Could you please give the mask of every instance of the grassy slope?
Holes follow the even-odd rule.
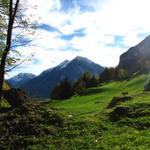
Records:
[[[78,117],[67,126],[61,130],[61,134],[56,139],[50,138],[51,142],[48,146],[51,148],[53,144],[54,149],[88,149],[92,150],[99,149],[112,149],[116,150],[125,149],[123,150],[131,149],[142,150],[146,150],[150,149],[150,92],[143,92],[144,86],[147,80],[147,75],[141,75],[143,76],[138,76],[128,81],[116,82],[107,83],[102,86],[95,88],[89,89],[86,91],[84,96],[78,96],[66,101],[58,102],[56,101],[50,104],[56,107],[69,111],[77,115]],[[130,95],[132,95],[133,99],[126,102],[120,103],[112,108],[105,108],[111,100],[113,96],[120,95],[124,91],[128,91]],[[123,116],[119,116],[115,122],[112,118],[112,115],[115,109],[120,106],[123,107],[128,107],[129,109],[128,115]],[[86,116],[84,119],[78,116]],[[89,117],[89,113],[91,116]],[[57,144],[59,145],[57,148]]]
[[[57,101],[51,103],[47,102],[33,102],[19,108],[8,113],[0,115],[0,134],[2,135],[0,138],[0,148],[3,149],[23,149],[23,148],[31,150],[50,150],[48,149],[57,150],[78,150],[82,149],[89,150],[100,150],[102,149],[107,150],[111,149],[116,150],[149,150],[150,146],[150,93],[142,91],[147,78],[146,74],[135,78],[129,81],[107,83],[101,87],[93,88],[86,91],[84,96],[76,96],[69,100],[59,102]],[[119,95],[123,91],[127,91],[134,97],[131,100],[124,102],[118,104],[111,108],[106,108],[113,96]],[[113,119],[112,115],[115,109],[120,106],[129,108],[127,115],[121,116],[117,118]],[[72,116],[68,113],[60,111],[59,110],[50,108],[49,106],[56,106],[74,114]],[[79,116],[83,116],[84,113],[85,118],[75,117],[75,115]],[[89,117],[89,112],[93,112],[92,117]]]
[[[130,80],[123,81],[119,82],[113,82],[107,83],[101,86],[94,88],[89,89],[86,91],[85,91],[84,95],[80,96],[75,96],[68,100],[62,101],[54,101],[51,103],[51,107],[52,106],[63,109],[69,112],[75,113],[77,115],[84,115],[84,116],[92,113],[96,113],[100,111],[107,106],[107,104],[111,101],[112,97],[119,95],[121,95],[122,92],[127,91],[130,93],[128,94],[135,94],[143,91],[144,86],[147,80],[147,75],[140,75],[142,76],[138,76]]]

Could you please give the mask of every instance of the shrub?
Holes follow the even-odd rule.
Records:
[[[5,98],[12,107],[16,107],[21,105],[25,102],[27,101],[27,96],[25,92],[23,90],[19,89],[12,88],[8,90],[4,90],[3,93],[4,98]]]

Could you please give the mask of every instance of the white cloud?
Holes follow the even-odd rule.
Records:
[[[150,11],[149,7],[150,5],[150,0],[106,0],[101,3],[101,0],[91,1],[86,2],[95,7],[95,11],[87,11],[81,12],[78,6],[74,9],[67,13],[61,12],[60,10],[62,6],[59,0],[40,0],[28,0],[29,4],[37,5],[37,9],[29,9],[28,13],[33,13],[37,19],[40,17],[39,23],[44,23],[52,26],[56,28],[63,34],[69,34],[73,33],[77,29],[85,28],[86,35],[83,37],[75,37],[69,41],[63,39],[59,37],[61,33],[55,32],[49,32],[42,30],[38,30],[38,36],[36,36],[36,39],[33,43],[38,46],[34,48],[36,51],[35,57],[41,61],[40,65],[36,66],[31,63],[26,70],[37,74],[46,69],[56,65],[65,59],[71,59],[77,55],[81,55],[87,57],[96,62],[104,66],[115,66],[118,64],[120,55],[127,50],[126,48],[117,46],[110,47],[109,44],[115,44],[115,36],[120,36],[123,38],[122,42],[126,47],[130,47],[135,45],[142,40],[143,37],[137,35],[142,34],[148,35],[150,31],[150,21],[149,17]],[[68,45],[73,45],[71,46],[81,51],[75,52],[68,50]],[[26,53],[26,50],[23,52]],[[64,50],[66,47],[66,51]]]

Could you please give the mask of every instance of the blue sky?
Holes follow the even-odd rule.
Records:
[[[119,61],[119,56],[124,52],[128,50],[128,48],[137,44],[147,36],[149,35],[150,31],[150,21],[149,17],[150,11],[149,7],[150,5],[150,1],[148,0],[80,0],[28,0],[28,6],[35,6],[36,4],[37,9],[29,8],[26,13],[31,20],[38,20],[38,25],[36,30],[36,34],[34,35],[34,39],[31,43],[32,46],[18,47],[17,49],[21,51],[24,57],[32,53],[36,54],[32,62],[24,63],[22,66],[10,73],[11,76],[20,72],[31,72],[37,74],[41,73],[44,70],[59,64],[66,59],[70,60],[78,55],[86,57],[103,66],[116,66]],[[24,37],[23,40],[28,40]]]

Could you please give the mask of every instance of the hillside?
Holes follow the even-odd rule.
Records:
[[[26,83],[30,80],[36,77],[34,74],[28,73],[19,73],[18,75],[14,76],[7,80],[8,83],[13,87],[20,87],[21,85]]]
[[[83,57],[77,56],[79,57],[77,57],[70,61],[67,60],[61,63],[55,67],[53,68],[51,68],[41,73],[40,75],[26,83],[21,86],[21,88],[25,90],[30,97],[35,98],[50,98],[51,92],[56,85],[66,78],[72,83],[74,82],[81,77],[84,73],[88,72],[92,74],[93,75],[98,75],[102,72],[104,68],[88,59]]]
[[[143,86],[147,79],[147,75],[142,75],[134,77],[130,80],[119,82],[114,82],[106,83],[96,88],[89,89],[81,96],[77,96],[71,99],[64,101],[45,102],[33,101],[23,105],[23,106],[7,113],[0,114],[0,134],[2,135],[0,138],[0,149],[4,149],[6,150],[11,148],[12,150],[17,148],[30,150],[39,149],[45,149],[64,150],[76,149],[97,150],[102,149],[106,150],[110,149],[142,149],[147,150],[150,146],[150,108],[150,92],[143,92]],[[130,100],[117,102],[116,104],[108,108],[108,105],[112,99],[113,96],[119,96],[124,91],[129,91],[129,96],[133,97]],[[117,113],[118,109],[126,110],[125,112]],[[56,109],[51,106],[59,107]]]
[[[130,73],[141,72],[145,71],[148,72],[150,68],[150,36],[147,37],[137,45],[133,47],[130,48],[127,52],[123,53],[120,57],[120,61],[118,67],[121,68],[122,68],[126,70]]]
[[[62,101],[53,101],[51,102],[51,106],[52,106],[63,109],[70,112],[85,116],[87,114],[96,113],[98,112],[107,106],[107,105],[111,100],[114,96],[118,96],[121,95],[122,92],[130,92],[128,93],[132,95],[134,94],[141,93],[143,90],[148,77],[147,75],[140,75],[138,76],[131,78],[133,79],[123,81],[115,82],[104,83],[104,84],[98,87],[87,89],[87,90],[83,92],[83,94],[79,96],[75,96],[68,100]]]

